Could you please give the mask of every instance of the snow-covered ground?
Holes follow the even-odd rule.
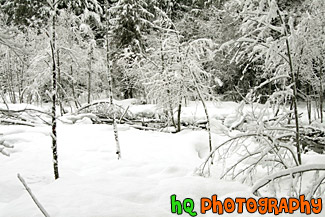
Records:
[[[250,191],[251,187],[237,182],[220,180],[219,177],[222,165],[214,165],[212,177],[198,176],[195,172],[204,160],[208,153],[208,133],[202,130],[185,130],[176,134],[137,130],[125,125],[119,125],[119,133],[122,155],[122,160],[117,160],[112,126],[107,125],[83,124],[76,124],[72,125],[59,123],[58,128],[58,149],[60,178],[55,181],[53,177],[51,141],[49,134],[51,128],[43,126],[30,127],[26,126],[0,126],[0,132],[4,134],[3,139],[15,147],[9,150],[11,157],[0,156],[0,217],[37,217],[42,215],[16,176],[20,173],[49,214],[53,217],[153,217],[178,216],[171,213],[170,196],[176,193],[178,201],[191,197],[195,202],[195,210],[199,216],[218,216],[209,211],[206,215],[200,214],[200,197],[209,197],[216,194],[220,200],[230,197],[255,197]],[[230,102],[223,105],[210,105],[213,117],[221,119],[234,112],[238,105]],[[184,109],[183,117],[199,119],[205,117],[199,105]],[[215,146],[230,138],[216,129],[212,139]],[[325,157],[316,154],[303,156],[307,163],[319,162],[325,162]],[[277,216],[307,216],[297,212],[293,215],[281,214]],[[246,213],[241,216],[261,216],[257,213],[250,214]],[[239,216],[236,212],[222,216]],[[182,216],[190,216],[185,212]],[[308,216],[323,216],[323,214],[315,215]]]

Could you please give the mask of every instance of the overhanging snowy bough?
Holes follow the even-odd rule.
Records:
[[[210,176],[219,169],[218,165],[222,164],[222,171],[219,179],[227,179],[236,180],[252,186],[252,193],[259,196],[270,193],[276,195],[285,192],[290,196],[298,196],[303,193],[310,198],[323,194],[325,189],[321,188],[325,182],[325,164],[321,164],[299,165],[296,155],[295,147],[290,143],[285,143],[280,139],[287,134],[276,137],[272,135],[264,133],[251,133],[249,134],[242,134],[232,138],[215,147],[206,158],[200,167],[198,173],[203,176]],[[211,159],[217,164],[210,164]]]
[[[319,196],[323,194],[325,189],[321,189],[321,185],[325,184],[325,174],[324,172],[321,176],[319,171],[325,171],[325,164],[308,164],[310,165],[305,165],[299,166],[281,171],[278,172],[267,176],[266,177],[261,179],[253,186],[251,191],[256,195],[259,195],[259,190],[270,183],[275,181],[275,180],[283,178],[289,176],[292,180],[297,177],[301,178],[303,173],[312,172],[314,172],[313,180],[312,181],[310,187],[309,185],[305,191],[306,192],[299,192],[300,194],[304,194],[306,195],[308,199]]]
[[[277,143],[270,135],[263,133],[253,133],[249,134],[244,134],[231,138],[225,142],[215,147],[201,166],[200,171],[201,175],[210,174],[210,168],[208,165],[210,159],[221,161],[225,164],[228,158],[232,158],[236,155],[235,163],[228,168],[227,167],[221,176],[221,178],[231,177],[231,179],[236,179],[243,175],[253,176],[255,173],[258,166],[268,166],[273,165],[269,172],[278,168],[281,169],[286,169],[298,164],[294,151],[288,145]],[[247,164],[248,161],[249,163],[245,168],[239,168],[243,165]],[[242,181],[245,182],[248,177],[244,176]]]

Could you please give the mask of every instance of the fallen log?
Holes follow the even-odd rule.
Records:
[[[10,124],[15,125],[23,125],[33,127],[37,126],[34,124],[29,122],[16,120],[10,119],[8,119],[0,118],[0,123]]]

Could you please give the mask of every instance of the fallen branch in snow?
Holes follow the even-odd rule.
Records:
[[[300,173],[311,171],[315,171],[320,170],[325,171],[325,164],[308,164],[310,165],[305,165],[299,166],[284,170],[278,172],[267,176],[266,177],[261,179],[253,186],[251,191],[252,191],[253,194],[257,195],[258,190],[266,185],[272,181],[273,181],[276,179],[282,178],[282,177],[291,175],[295,174]],[[323,180],[324,179],[320,180],[323,181]],[[318,187],[320,185],[319,183]]]
[[[155,119],[143,120],[135,119],[137,120],[131,120],[124,118],[122,120],[116,121],[118,124],[124,124],[140,126],[137,124],[141,124],[145,127],[149,125],[154,125],[158,127],[152,127],[153,129],[158,130],[165,127],[166,126],[166,122],[159,120]],[[99,123],[113,124],[113,119],[105,118],[101,118],[99,117],[98,119]]]
[[[29,111],[36,112],[48,115],[49,116],[51,116],[51,114],[40,110],[29,108],[21,109],[17,110],[11,109],[4,109],[0,108],[0,112],[15,113],[27,112]]]
[[[88,104],[87,104],[81,107],[77,110],[77,113],[81,112],[81,111],[86,109],[92,106],[103,104],[105,104],[110,105],[111,103],[107,100],[103,100],[95,102]],[[118,107],[124,110],[125,109],[121,106],[116,104],[113,105],[117,107]]]
[[[37,118],[41,120],[44,123],[48,125],[50,124],[40,116],[43,115],[51,116],[51,114],[41,110],[30,108],[18,109],[20,110],[10,109],[8,106],[7,109],[0,108],[0,113],[2,113],[5,117],[10,119],[13,120],[13,119],[24,122],[29,122],[23,114],[26,114],[30,116],[31,118],[31,120],[35,120],[35,118]],[[20,124],[18,123],[12,123],[12,122],[9,124]],[[34,123],[30,122],[28,123],[32,124]],[[27,124],[23,124],[21,125],[25,125]]]
[[[2,139],[0,139],[0,153],[4,155],[9,157],[11,155],[4,149],[7,148],[13,148],[14,146],[4,143],[6,142]]]
[[[4,151],[4,147],[0,147],[0,153],[4,155],[9,157],[10,155],[5,149]]]
[[[133,117],[133,114],[129,111],[129,107],[125,108],[119,105],[110,102],[106,100],[103,100],[95,102],[88,104],[87,104],[79,108],[76,112],[77,114],[80,113],[84,113],[84,110],[88,109],[87,111],[88,113],[92,113],[96,115],[101,119],[103,118],[105,119],[109,118],[114,119],[114,115],[117,117],[116,121],[125,119],[124,117],[128,118]],[[101,105],[105,106],[107,107],[101,107]],[[94,108],[89,108],[92,107]]]
[[[20,174],[17,174],[18,179],[19,179],[24,186],[27,191],[33,200],[34,202],[43,214],[46,217],[50,217],[50,216],[44,208],[37,199],[34,195],[31,190],[28,186],[23,178]]]
[[[155,128],[142,126],[136,125],[130,125],[130,127],[141,130],[148,130],[157,131],[157,129]]]
[[[2,139],[0,139],[0,145],[4,146],[6,148],[14,148],[14,146],[12,145],[6,144],[4,140]]]
[[[6,119],[0,118],[0,123],[4,123],[18,125],[24,125],[26,126],[35,127],[36,125],[32,123],[24,121],[14,120],[10,119]]]
[[[81,112],[81,111],[90,107],[93,106],[101,104],[106,104],[110,105],[110,102],[105,100],[101,101],[99,101],[84,105],[85,106],[80,107],[77,111],[77,113]]]

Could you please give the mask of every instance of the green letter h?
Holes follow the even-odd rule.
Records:
[[[182,203],[180,201],[176,200],[176,195],[171,195],[171,211],[172,213],[176,213],[176,209],[177,210],[177,214],[180,215],[181,215],[183,210],[182,207]]]

